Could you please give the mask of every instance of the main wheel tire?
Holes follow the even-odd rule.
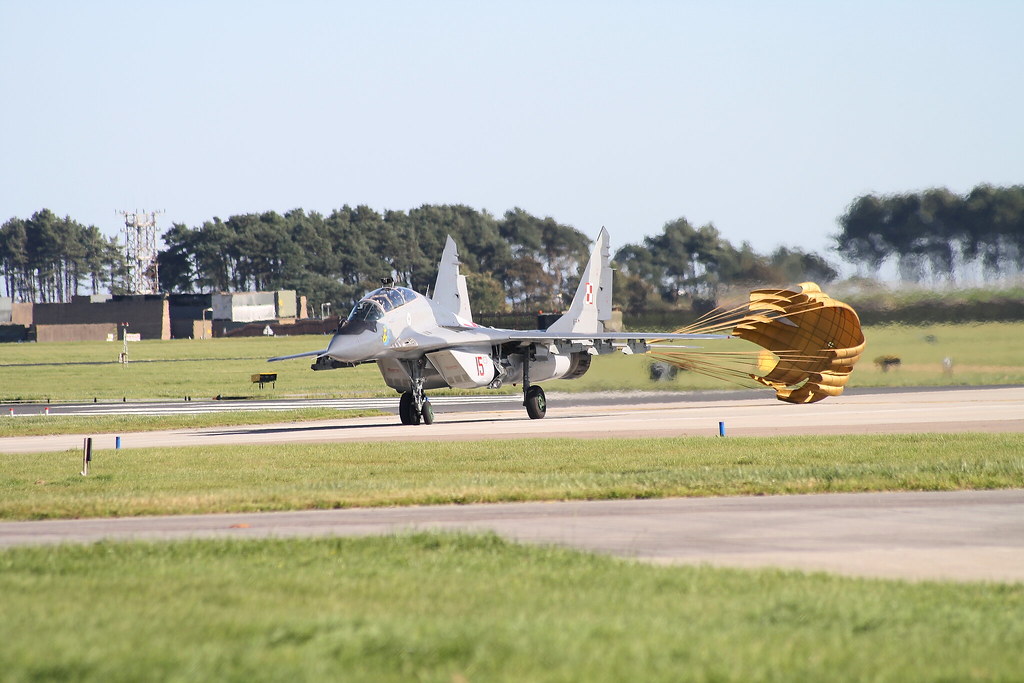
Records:
[[[399,408],[399,416],[403,425],[412,425],[417,423],[413,417],[415,410],[413,396],[411,392],[404,392],[401,396]]]
[[[532,419],[541,419],[545,417],[546,411],[546,398],[543,389],[539,386],[531,386],[525,396],[525,403],[529,417]]]
[[[431,403],[425,399],[423,404],[422,411],[422,420],[425,425],[431,425],[434,421],[434,414]]]

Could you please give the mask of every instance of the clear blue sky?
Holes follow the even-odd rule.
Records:
[[[181,221],[193,227],[214,216],[300,207],[325,213],[346,203],[405,210],[426,203],[462,203],[500,215],[513,206],[575,226],[592,237],[605,224],[615,247],[658,233],[666,222],[682,215],[697,225],[712,221],[728,240],[767,251],[782,243],[824,252],[847,204],[859,194],[900,192],[942,185],[961,193],[982,182],[1004,185],[1024,183],[1024,2],[983,0],[956,2],[454,2],[148,2],[27,2],[0,0],[0,221],[46,207],[115,234],[120,225],[117,209],[165,209],[162,226]]]

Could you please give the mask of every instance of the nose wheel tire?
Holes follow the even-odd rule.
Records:
[[[401,396],[399,408],[399,414],[402,425],[419,425],[421,422],[428,425],[434,423],[434,415],[432,407],[429,400],[424,399],[423,404],[422,411],[417,411],[416,409],[414,396],[412,392],[404,392]]]
[[[546,411],[546,399],[542,387],[534,385],[530,387],[526,392],[524,401],[528,414],[531,419],[539,419],[544,418]]]

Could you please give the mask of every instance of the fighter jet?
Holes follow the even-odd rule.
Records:
[[[457,246],[450,234],[447,238],[433,291],[429,297],[384,279],[380,288],[368,293],[354,306],[325,349],[268,359],[273,362],[302,357],[317,356],[311,367],[315,371],[354,366],[363,363],[376,362],[386,384],[400,393],[399,414],[403,425],[431,424],[435,417],[425,391],[440,388],[498,388],[508,383],[521,386],[527,413],[532,420],[545,417],[547,406],[544,390],[538,383],[552,379],[579,379],[590,369],[593,356],[620,351],[626,354],[647,353],[653,340],[723,339],[725,334],[622,333],[604,330],[612,312],[612,270],[609,264],[609,234],[602,228],[569,309],[545,330],[518,331],[481,326],[473,322],[465,276],[460,273]]]

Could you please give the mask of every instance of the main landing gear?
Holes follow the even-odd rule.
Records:
[[[528,349],[523,355],[523,376],[524,406],[526,407],[528,415],[531,419],[541,419],[545,417],[546,413],[546,398],[542,387],[530,384],[529,374],[530,356],[530,352]]]
[[[525,391],[524,398],[524,404],[531,419],[540,419],[544,417],[546,413],[546,400],[544,390],[539,386],[535,385],[530,387]]]
[[[401,396],[399,407],[400,420],[403,425],[417,425],[421,423],[428,425],[433,423],[434,415],[432,407],[424,392],[422,373],[426,361],[422,358],[417,361],[408,362],[406,367],[412,380],[413,386],[411,391],[404,392]]]

